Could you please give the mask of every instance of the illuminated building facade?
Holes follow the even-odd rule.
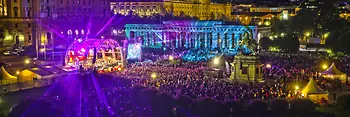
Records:
[[[242,34],[248,29],[242,25],[236,25],[226,24],[221,21],[163,21],[162,24],[125,24],[126,32],[126,37],[131,41],[137,41],[141,42],[143,47],[153,47],[157,48],[161,47],[178,48],[188,48],[205,49],[203,48],[211,49],[215,49],[228,50],[237,48],[238,43],[242,37]],[[247,26],[252,30],[252,34],[254,39],[258,39],[258,32],[256,26]]]
[[[20,45],[28,45],[32,44],[33,39],[35,35],[36,31],[35,17],[39,15],[38,11],[39,6],[40,5],[36,3],[40,0],[0,0],[0,15],[1,19],[0,21],[1,33],[5,36],[3,37],[5,38],[1,39],[0,45],[11,45],[15,44]]]
[[[109,4],[109,0],[0,0],[0,18],[1,16],[0,24],[1,30],[5,37],[1,42],[2,45],[11,45],[15,44],[20,45],[36,45],[37,42],[39,46],[49,45],[44,48],[54,44],[55,38],[67,38],[70,34],[74,35],[76,30],[78,30],[79,34],[83,34],[87,32],[85,28],[87,23],[83,25],[85,26],[74,27],[70,24],[70,28],[65,28],[59,27],[70,22],[76,22],[75,24],[81,23],[83,19],[89,19],[90,16],[99,17],[110,17],[110,11],[108,8]],[[63,19],[64,23],[58,22]]]
[[[231,4],[221,3],[211,3],[210,0],[189,0],[185,1],[177,0],[117,0],[110,3],[110,6],[113,13],[116,14],[118,13],[123,15],[127,15],[131,13],[135,14],[141,17],[147,16],[151,16],[155,14],[162,14],[169,13],[174,14],[174,16],[186,15],[187,16],[196,17],[200,19],[201,20],[213,20],[222,19],[224,16],[228,21],[231,18],[232,6]]]
[[[111,2],[110,1],[111,11],[115,14],[129,15],[129,13],[132,13],[132,15],[137,15],[141,17],[148,16],[153,16],[153,15],[162,13],[163,9],[163,4],[162,0],[119,0]]]
[[[221,19],[230,20],[231,16],[232,9],[232,5],[228,3],[211,3],[210,0],[198,0],[186,1],[175,0],[171,0],[164,2],[164,7],[167,13],[172,13],[176,16],[179,16],[183,14],[188,16],[195,17],[199,18],[199,20],[216,20]]]

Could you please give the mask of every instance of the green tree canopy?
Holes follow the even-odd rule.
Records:
[[[266,50],[269,48],[270,45],[271,47],[272,43],[272,39],[271,41],[268,37],[264,37],[260,39],[259,44],[261,48],[261,49]]]
[[[333,49],[337,51],[340,51],[348,53],[350,52],[350,48],[349,43],[350,45],[350,37],[349,39],[350,35],[350,30],[342,34],[338,37],[337,42],[335,46],[333,46]]]

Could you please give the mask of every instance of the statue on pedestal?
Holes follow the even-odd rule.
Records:
[[[257,48],[257,43],[255,39],[253,39],[253,34],[252,30],[248,27],[246,27],[247,30],[245,31],[240,39],[240,40],[236,49],[238,53],[238,54],[242,54],[243,53],[245,55],[255,55],[255,52]]]
[[[262,68],[263,64],[260,63],[260,57],[254,54],[257,47],[257,43],[256,43],[255,39],[253,39],[252,31],[248,26],[247,29],[242,36],[242,37],[239,42],[237,49],[237,55],[236,55],[234,60],[231,64],[231,70],[232,72],[230,78],[232,80],[243,82],[247,81],[250,82],[258,82],[262,81]]]

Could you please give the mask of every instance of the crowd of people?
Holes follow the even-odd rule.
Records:
[[[157,89],[160,91],[167,92],[173,96],[180,95],[187,95],[194,99],[206,97],[210,97],[219,101],[222,101],[230,99],[246,99],[247,101],[253,99],[264,99],[266,100],[276,98],[289,98],[293,97],[295,92],[291,90],[283,84],[279,84],[279,83],[271,85],[261,84],[252,84],[254,83],[247,84],[233,83],[228,81],[215,78],[210,78],[204,76],[206,75],[205,71],[211,68],[208,67],[195,65],[183,65],[179,66],[173,65],[167,65],[151,64],[149,65],[135,65],[131,66],[128,70],[122,73],[117,73],[118,76],[139,77],[133,80],[133,84],[139,84],[146,87],[152,87]],[[153,74],[157,74],[156,78],[151,78]]]
[[[267,106],[260,106],[265,104],[270,106],[272,112],[276,107],[272,106],[276,99],[285,99],[286,103],[293,105],[293,99],[297,99],[300,95],[289,83],[295,81],[307,81],[309,77],[317,76],[313,67],[317,63],[317,59],[312,56],[307,56],[288,54],[276,54],[278,55],[261,56],[261,62],[271,64],[271,68],[266,66],[263,68],[265,80],[270,80],[274,83],[243,83],[233,82],[228,80],[209,77],[206,71],[212,68],[202,62],[196,63],[181,63],[173,64],[170,62],[161,62],[132,64],[123,71],[114,73],[110,75],[90,74],[80,76],[77,78],[68,77],[52,86],[40,101],[45,102],[40,104],[50,107],[46,113],[51,114],[55,112],[58,115],[73,117],[91,116],[92,117],[104,116],[127,117],[191,117],[195,116],[208,117],[213,117],[218,116],[222,117],[261,116],[273,116],[267,112]],[[299,116],[332,117],[332,114],[319,113],[315,114],[314,107],[308,106],[308,102],[302,101],[306,105],[298,103],[295,105],[304,105],[299,108],[311,109],[301,115],[296,114],[295,116]],[[333,80],[325,79],[321,77],[315,77],[317,82],[324,89],[328,88],[325,82],[334,82]],[[13,113],[21,113],[27,115],[32,115],[26,111],[13,111]],[[242,104],[242,108],[229,105],[233,103],[236,105]],[[259,108],[251,107],[253,100]],[[288,113],[286,112],[281,114],[292,116],[296,113]],[[250,105],[247,110],[242,109],[248,104]],[[33,101],[30,103],[36,103],[39,101]],[[234,112],[238,108],[239,112]],[[303,64],[298,67],[297,64]],[[282,115],[273,115],[277,117]],[[212,111],[217,108],[216,112]],[[19,110],[15,108],[12,110]],[[255,101],[259,100],[264,102]]]

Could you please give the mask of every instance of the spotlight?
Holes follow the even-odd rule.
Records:
[[[220,60],[219,62],[219,58],[214,58],[214,62],[213,60],[214,64],[218,65],[216,64],[219,64]]]
[[[169,56],[169,60],[171,61],[175,58],[173,56]]]
[[[157,75],[156,73],[151,73],[151,78],[154,79],[158,76]]]
[[[266,68],[270,69],[272,67],[271,64],[267,64],[266,67]]]
[[[327,64],[323,64],[322,67],[323,69],[327,69],[328,67],[328,65]]]
[[[30,62],[30,60],[29,59],[25,59],[24,62],[25,64],[29,64]]]

